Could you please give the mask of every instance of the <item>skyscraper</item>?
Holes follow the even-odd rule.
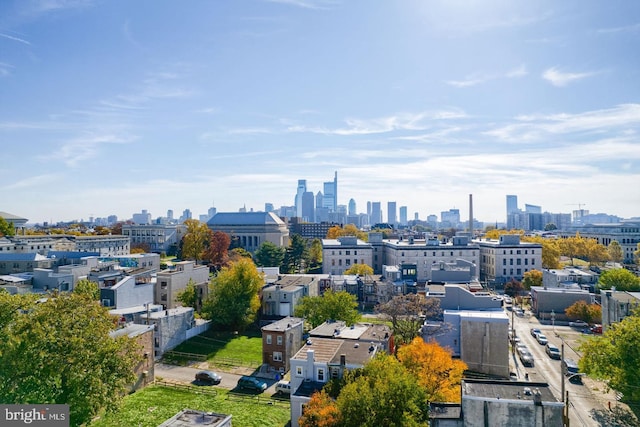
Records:
[[[379,202],[372,202],[371,213],[371,225],[379,224],[382,223],[382,218],[381,203]]]
[[[408,206],[401,206],[399,209],[399,224],[405,226],[408,224],[408,219],[407,214],[408,216],[407,207]]]
[[[517,195],[507,195],[506,198],[506,202],[507,216],[512,213],[514,213],[518,212],[518,210]]]
[[[307,191],[306,184],[306,179],[299,179],[295,199],[295,203],[294,203],[296,210],[296,216],[300,218],[303,216],[302,211],[302,204],[303,194]]]
[[[387,217],[387,221],[390,225],[395,226],[397,225],[397,210],[396,203],[395,201],[393,202],[388,202],[387,208],[388,212]]]
[[[352,197],[349,201],[348,210],[348,215],[356,215],[356,203],[354,199]]]
[[[304,221],[313,222],[315,221],[315,197],[313,193],[309,191],[305,191],[302,196],[302,207],[301,214],[299,217],[303,219]]]
[[[337,170],[334,176],[334,181],[324,182],[323,189],[324,193],[323,198],[323,203],[322,207],[327,208],[331,212],[337,212],[337,208],[338,204],[337,197],[338,192],[337,187]]]

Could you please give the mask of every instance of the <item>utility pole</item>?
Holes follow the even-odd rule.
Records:
[[[564,427],[569,427],[569,405],[568,392],[566,391],[565,378],[562,366],[564,362],[564,339],[561,338],[561,361],[560,365],[561,383],[561,397],[563,400],[564,405],[563,410],[563,423]]]

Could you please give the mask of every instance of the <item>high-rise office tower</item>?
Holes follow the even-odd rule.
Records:
[[[399,221],[400,225],[406,226],[408,223],[407,210],[407,206],[401,206],[399,209]]]
[[[517,195],[507,195],[506,198],[506,203],[507,215],[518,212],[518,210]]]
[[[352,197],[349,201],[348,210],[348,215],[356,215],[356,203],[354,199]]]
[[[300,218],[303,216],[302,211],[302,204],[303,194],[307,191],[306,184],[306,180],[304,179],[300,179],[299,181],[298,179],[298,184],[295,199],[296,216]]]
[[[390,225],[395,226],[397,225],[397,211],[396,202],[388,202],[387,207],[388,212],[387,217],[387,221]]]
[[[308,222],[315,222],[315,197],[313,193],[309,191],[305,191],[302,196],[302,207],[301,214],[299,217]]]
[[[266,202],[265,205],[265,212],[270,212],[274,211],[274,207],[273,203]]]
[[[323,188],[324,192],[323,199],[323,203],[322,207],[327,208],[331,212],[337,212],[337,208],[338,204],[337,199],[338,194],[337,185],[337,170],[334,176],[334,180],[329,182],[324,182]]]
[[[382,218],[381,203],[379,202],[372,202],[371,213],[371,225],[373,225],[382,223]]]

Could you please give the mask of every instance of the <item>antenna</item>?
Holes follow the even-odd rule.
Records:
[[[582,206],[586,206],[586,203],[575,203],[571,204],[566,204],[569,205],[578,206],[578,209],[581,210],[582,208]]]

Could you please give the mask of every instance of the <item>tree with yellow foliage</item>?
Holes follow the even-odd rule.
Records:
[[[343,274],[346,275],[357,275],[362,276],[373,275],[374,272],[372,267],[366,264],[353,264],[349,269],[345,270]]]
[[[326,238],[329,239],[336,239],[340,237],[347,236],[354,236],[361,240],[366,242],[368,239],[367,233],[359,229],[353,224],[347,224],[343,227],[338,225],[331,227],[328,231]]]
[[[421,337],[417,337],[408,345],[403,346],[398,350],[397,357],[403,366],[417,378],[420,385],[425,389],[428,401],[453,402],[460,402],[461,396],[461,380],[467,365],[460,360],[452,358],[451,352],[433,341],[426,343]]]

